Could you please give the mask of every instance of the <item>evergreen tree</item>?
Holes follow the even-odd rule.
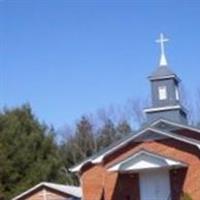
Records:
[[[54,135],[54,131],[49,129],[48,127],[38,121],[32,113],[30,106],[25,105],[20,108],[12,109],[6,109],[0,113],[0,182],[0,199],[5,200],[11,199],[15,195],[20,193],[25,190],[42,181],[52,181],[63,182],[63,175],[59,174],[62,163],[59,157],[58,148],[55,142]]]
[[[68,133],[66,140],[61,146],[61,150],[60,151],[63,162],[64,160],[65,166],[65,170],[67,175],[66,179],[68,184],[78,184],[78,182],[77,178],[73,174],[68,171],[69,168],[86,159],[96,152],[95,134],[93,129],[93,125],[87,117],[83,116],[77,123],[75,129],[72,133]]]
[[[114,123],[109,119],[107,119],[104,124],[102,128],[99,130],[98,145],[99,149],[101,149],[107,147],[115,141],[116,141],[118,137],[117,138],[117,133]]]
[[[130,125],[129,124],[126,120],[124,120],[120,122],[119,123],[117,126],[117,128],[116,128],[119,135],[119,137],[120,139],[127,135],[131,134],[132,130]]]

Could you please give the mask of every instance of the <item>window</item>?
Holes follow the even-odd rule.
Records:
[[[175,92],[176,100],[179,100],[179,91],[177,86],[176,85]]]
[[[158,88],[159,94],[159,99],[162,100],[166,100],[167,98],[167,90],[166,86],[161,86]]]

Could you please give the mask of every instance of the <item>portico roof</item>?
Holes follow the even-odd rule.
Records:
[[[145,150],[141,150],[133,155],[117,163],[116,163],[107,170],[111,171],[128,172],[135,172],[152,169],[165,168],[175,168],[184,167],[188,166],[184,163],[167,157],[157,154]]]

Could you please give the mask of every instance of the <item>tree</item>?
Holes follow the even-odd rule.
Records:
[[[119,123],[116,128],[117,132],[120,134],[120,138],[121,138],[127,135],[131,134],[132,130],[130,124],[129,125],[128,121],[124,120],[120,122]]]
[[[107,119],[102,127],[103,128],[100,128],[98,132],[99,132],[98,135],[97,141],[98,145],[98,149],[101,149],[107,147],[111,144],[118,139],[117,134],[117,133],[114,123],[109,119]]]
[[[68,129],[67,128],[65,136],[66,134],[65,140],[61,146],[61,150],[60,151],[63,162],[64,160],[65,166],[64,170],[66,171],[67,177],[67,183],[72,184],[78,184],[78,181],[75,176],[68,171],[68,169],[83,160],[84,160],[94,154],[97,150],[96,143],[96,139],[94,131],[93,126],[89,118],[85,116],[82,116],[80,120],[78,121],[74,130]]]
[[[33,114],[29,105],[25,105],[21,107],[13,109],[4,109],[4,111],[0,113],[0,182],[0,195],[2,200],[6,200],[10,199],[15,195],[20,193],[25,190],[42,181],[52,181],[63,182],[63,174],[61,175],[59,170],[62,166],[62,162],[59,157],[58,148],[55,142],[54,135],[54,131],[49,129],[46,125],[42,124],[37,120]]]
[[[143,110],[146,106],[147,105],[149,104],[145,102],[140,100],[141,99],[129,99],[125,107],[127,115],[129,115],[129,118],[131,118],[133,122],[137,127],[141,127],[145,122],[145,116]]]
[[[67,128],[65,131],[65,138],[61,146],[60,150],[60,154],[65,164],[65,168],[63,170],[67,173],[66,182],[70,184],[78,184],[78,180],[73,174],[68,171],[69,168],[84,160],[98,152],[101,149],[107,147],[116,141],[120,139],[126,135],[130,134],[131,128],[127,121],[123,120],[116,125],[106,115],[103,119],[103,124],[99,127],[95,129],[94,125],[89,117],[83,116],[76,124],[75,129]]]
[[[195,117],[196,121],[195,119],[196,124],[194,124],[198,127],[200,127],[200,102],[199,104],[200,100],[200,89],[197,90],[196,102],[194,103],[196,103],[195,110],[194,114],[196,118]]]

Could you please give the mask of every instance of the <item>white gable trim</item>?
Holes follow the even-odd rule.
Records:
[[[74,167],[69,170],[72,172],[77,172],[81,170],[81,169],[85,164],[90,162],[94,164],[97,164],[102,162],[105,156],[106,156],[118,149],[124,146],[130,142],[131,141],[133,141],[140,136],[148,131],[151,131],[159,134],[165,136],[172,138],[176,140],[181,141],[185,143],[187,143],[197,147],[200,151],[200,142],[197,140],[182,136],[178,135],[174,133],[171,133],[163,131],[157,129],[152,127],[147,127],[149,128],[144,129],[135,135],[129,138],[118,145],[110,149],[104,153],[103,153],[95,158],[91,159],[93,158],[87,160],[79,165]]]
[[[178,79],[178,77],[175,75],[166,75],[168,76],[154,77],[150,76],[149,79],[151,80],[155,80],[166,79],[173,78],[177,78],[179,81],[180,79]]]
[[[144,109],[145,114],[146,113],[151,112],[156,112],[168,110],[176,110],[181,108],[181,106],[179,105],[175,105],[177,106],[168,106],[162,107],[150,108]]]
[[[69,169],[70,172],[79,172],[84,165],[90,163],[91,162],[92,164],[93,160],[91,159],[89,159],[79,164],[74,167],[70,168]]]
[[[181,167],[185,167],[187,166],[186,164],[176,160],[150,152],[145,150],[142,150],[138,152],[122,161],[115,164],[108,168],[108,171],[123,171],[121,172],[128,171],[138,171],[150,169],[163,168]]]
[[[82,192],[80,187],[64,185],[51,183],[45,182],[41,182],[43,183],[40,183],[36,185],[28,190],[17,196],[12,199],[13,200],[17,200],[25,196],[41,187],[44,187],[52,189],[60,192],[63,193],[70,195],[74,197],[81,198],[82,196]]]

